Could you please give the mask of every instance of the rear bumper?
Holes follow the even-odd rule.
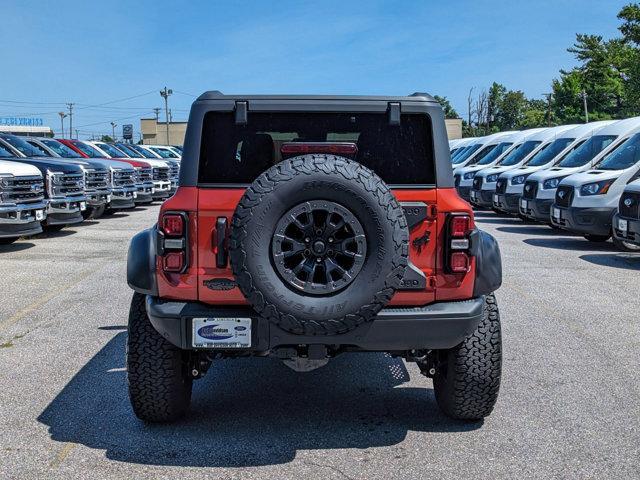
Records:
[[[612,226],[612,218],[617,209],[613,208],[597,208],[559,207],[554,203],[552,206],[552,212],[550,216],[552,224],[564,229],[577,233],[606,236],[611,234]],[[559,210],[560,217],[554,217],[553,213],[555,209]]]
[[[250,307],[217,307],[197,302],[166,301],[147,294],[146,306],[147,312],[153,327],[171,343],[183,349],[192,350],[192,318],[252,318],[252,346],[244,351],[265,352],[277,347],[303,345],[338,345],[364,351],[398,351],[416,349],[444,349],[453,347],[474,331],[482,319],[484,303],[483,296],[466,301],[435,303],[424,307],[408,308],[384,308],[373,321],[362,325],[352,331],[343,334],[328,336],[308,336],[292,334],[283,330],[260,317]]]
[[[636,245],[640,246],[640,220],[630,218],[622,217],[618,214],[615,214],[613,218],[613,233],[616,239]],[[619,229],[619,219],[625,220],[627,223],[627,229],[623,231]]]
[[[521,195],[519,194],[494,194],[493,198],[492,203],[493,208],[506,213],[515,214],[519,214],[519,203]]]
[[[554,199],[520,199],[526,201],[526,208],[524,208],[521,203],[519,209],[522,215],[540,222],[546,223],[550,223],[550,216],[551,208],[554,202]]]

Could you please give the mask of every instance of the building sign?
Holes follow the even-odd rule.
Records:
[[[123,138],[129,140],[133,139],[133,125],[131,124],[126,124],[122,126],[123,130]]]
[[[43,127],[44,123],[42,118],[13,117],[0,117],[0,126],[16,126],[39,127]]]

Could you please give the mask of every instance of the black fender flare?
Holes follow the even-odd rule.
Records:
[[[127,282],[130,288],[139,293],[149,295],[158,296],[158,289],[156,277],[157,230],[155,226],[135,235],[130,242],[127,258]]]
[[[474,291],[472,296],[476,297],[490,294],[499,288],[502,283],[502,266],[500,249],[497,240],[491,235],[483,230],[475,229],[470,236],[470,253],[476,258]]]

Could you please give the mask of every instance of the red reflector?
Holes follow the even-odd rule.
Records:
[[[163,270],[170,272],[178,272],[182,270],[184,265],[184,252],[171,252],[166,254],[163,258]]]
[[[459,215],[451,217],[451,224],[450,233],[452,237],[463,237],[467,235],[469,231],[470,227],[470,217],[465,215]]]
[[[468,273],[470,266],[470,259],[466,252],[455,252],[451,254],[450,263],[451,271],[455,273]]]
[[[184,224],[183,217],[179,215],[169,214],[163,216],[162,223],[162,229],[165,234],[169,236],[182,236],[184,232]]]
[[[281,147],[281,153],[283,156],[292,155],[296,155],[314,153],[323,153],[343,155],[355,155],[358,151],[356,143],[344,142],[335,143],[317,142],[289,142],[283,144]]]

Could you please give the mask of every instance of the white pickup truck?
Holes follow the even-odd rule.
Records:
[[[12,243],[20,237],[42,233],[41,221],[45,219],[47,205],[45,197],[43,176],[36,166],[10,161],[4,161],[0,159],[0,245],[6,245]],[[0,157],[3,155],[0,147]]]

